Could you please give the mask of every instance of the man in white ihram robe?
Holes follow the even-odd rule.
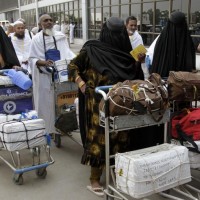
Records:
[[[39,117],[45,120],[46,128],[47,133],[57,133],[54,126],[55,122],[55,104],[54,89],[54,85],[52,82],[52,74],[47,72],[44,68],[53,64],[53,60],[45,60],[45,55],[43,35],[44,33],[44,37],[46,46],[46,50],[52,49],[56,48],[54,42],[52,35],[54,35],[56,42],[57,48],[60,52],[61,60],[65,59],[69,60],[74,59],[75,55],[69,48],[66,36],[60,32],[53,31],[53,22],[50,16],[45,14],[40,17],[39,22],[41,23],[43,30],[41,31],[33,37],[31,47],[29,59],[32,69],[33,90],[34,102],[35,108],[38,113]],[[38,68],[39,68],[44,72],[40,73]]]
[[[31,74],[31,70],[30,65],[28,61],[30,48],[31,44],[31,40],[32,41],[29,35],[25,34],[25,25],[20,21],[16,21],[14,24],[14,28],[15,32],[14,33],[10,35],[11,41],[13,45],[19,61],[22,68],[28,70],[29,74]]]

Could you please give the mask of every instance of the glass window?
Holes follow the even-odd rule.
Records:
[[[111,16],[114,17],[120,17],[119,14],[119,6],[111,6]]]
[[[69,10],[73,10],[73,2],[69,2]]]
[[[110,16],[110,7],[103,7],[103,22],[105,22]]]
[[[100,0],[96,0],[95,3],[96,3],[96,7],[98,7],[102,6],[102,1]]]
[[[109,6],[110,4],[110,0],[104,0],[103,2],[103,6]]]
[[[125,21],[128,16],[130,16],[129,11],[129,5],[123,5],[125,6],[121,6],[121,16],[120,17]]]
[[[119,0],[111,0],[111,5],[119,5]]]
[[[92,7],[93,9],[94,5],[94,0],[90,0],[88,1],[89,7]]]
[[[188,0],[173,0],[172,3],[172,11],[177,11],[177,10],[182,12],[186,14],[187,14],[188,6]]]

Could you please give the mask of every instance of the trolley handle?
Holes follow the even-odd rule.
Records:
[[[104,100],[106,101],[108,99],[105,91],[106,91],[113,87],[112,85],[108,85],[106,86],[99,86],[95,88],[95,92],[101,94],[102,95]]]

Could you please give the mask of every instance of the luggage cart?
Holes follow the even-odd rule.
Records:
[[[47,176],[47,172],[46,168],[50,165],[54,163],[54,160],[50,154],[50,149],[49,145],[44,145],[42,146],[38,146],[30,149],[26,149],[12,152],[13,151],[7,151],[2,148],[2,149],[1,153],[5,155],[0,155],[0,159],[10,167],[13,171],[14,172],[13,177],[13,182],[18,185],[22,185],[24,181],[23,180],[23,173],[35,170],[36,175],[40,178],[43,179]],[[10,158],[7,157],[10,155]]]
[[[108,86],[103,86],[97,87],[95,88],[95,92],[101,94],[104,100],[105,104],[104,111],[100,111],[100,116],[99,122],[100,126],[104,127],[105,131],[105,161],[106,169],[105,167],[106,173],[106,188],[104,191],[106,199],[112,200],[117,199],[125,200],[129,200],[128,196],[123,194],[116,188],[116,184],[114,170],[114,166],[110,166],[110,159],[114,158],[114,155],[110,155],[109,146],[109,133],[115,131],[120,131],[133,129],[162,124],[164,124],[164,142],[166,143],[168,140],[168,133],[167,135],[168,129],[168,123],[170,120],[170,110],[168,109],[159,123],[155,122],[152,118],[150,114],[140,115],[135,116],[131,115],[125,115],[112,117],[108,115],[109,106],[108,102],[108,98],[106,94],[107,92],[112,86]],[[196,198],[187,193],[182,190],[179,190],[178,187],[176,188],[172,188],[172,189],[162,192],[158,193],[162,196],[170,199],[179,200],[185,200],[180,198],[179,198],[170,194],[169,193],[170,190],[173,190],[178,193],[184,196],[188,199],[197,200]],[[110,181],[111,177],[113,182]]]
[[[0,139],[0,150],[1,156],[0,154],[0,159],[5,163],[14,171],[13,180],[16,184],[21,185],[23,184],[23,173],[34,170],[36,171],[36,175],[41,178],[45,178],[47,174],[46,168],[50,165],[54,163],[54,161],[50,154],[49,142],[45,145],[39,146],[35,146],[34,148],[12,151],[8,151],[5,147]],[[28,111],[33,110],[32,92],[32,88],[26,91],[12,84],[12,81],[6,78],[6,76],[0,76],[1,82],[5,82],[1,79],[7,79],[5,81],[6,85],[0,84],[0,114],[21,114],[22,112],[26,113]],[[3,73],[8,70],[0,70],[0,74],[4,74]],[[50,141],[48,137],[48,141]]]
[[[69,106],[73,106],[75,107],[74,101],[78,94],[78,89],[77,84],[76,84],[72,82],[66,81],[64,82],[54,82],[55,96],[55,106],[56,104],[55,112],[56,118],[59,117],[61,108],[64,105]],[[66,135],[71,139],[78,144],[82,146],[82,143],[81,143],[74,138],[71,132],[68,132],[64,133],[57,129],[57,133],[54,134],[54,141],[57,148],[61,147],[61,137],[62,135]],[[79,132],[78,128],[77,130],[74,130],[74,132]]]

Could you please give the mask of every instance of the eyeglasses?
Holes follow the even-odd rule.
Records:
[[[48,21],[52,22],[54,20],[50,19],[46,19],[42,21],[44,22],[48,22]]]

